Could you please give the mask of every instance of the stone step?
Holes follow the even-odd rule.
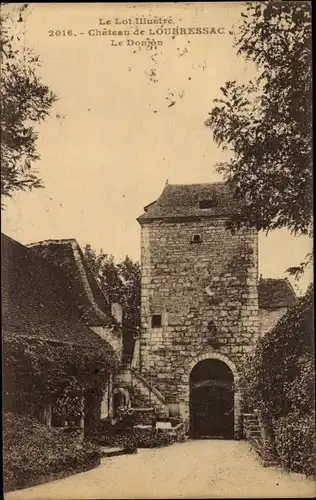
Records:
[[[126,387],[130,393],[133,407],[153,407],[156,415],[168,417],[168,408],[162,398],[164,397],[155,388],[147,382],[144,375],[134,372],[125,369],[124,376],[116,377],[116,383]]]
[[[125,454],[130,453],[121,447],[101,446],[100,445],[100,450],[102,458],[103,457],[111,457]]]
[[[248,434],[250,434],[250,437],[261,437],[261,432],[259,431],[252,431]]]
[[[168,411],[165,405],[156,403],[153,399],[143,394],[134,387],[132,393],[132,404],[139,406],[140,400],[142,403],[142,407],[144,408],[151,407],[153,408],[155,413],[162,417],[167,417],[168,415]]]
[[[249,425],[253,425],[251,424],[258,425],[258,420],[256,419],[248,419],[250,420],[246,419],[248,420],[244,420],[244,424]]]

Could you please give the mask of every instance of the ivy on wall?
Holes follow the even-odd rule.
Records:
[[[313,385],[313,356],[314,350],[313,327],[313,290],[311,286],[307,292],[280,320],[270,333],[260,339],[255,350],[248,356],[244,368],[243,378],[246,402],[250,409],[257,408],[277,418],[287,414],[290,410],[298,409],[305,414],[312,405],[314,396]]]
[[[4,336],[3,345],[3,369],[5,374],[3,395],[4,408],[16,411],[23,411],[27,409],[32,412],[42,408],[47,404],[53,404],[55,412],[60,415],[71,414],[79,416],[84,413],[83,397],[92,391],[96,394],[101,393],[107,383],[109,372],[115,371],[118,367],[118,361],[114,352],[108,344],[100,344],[98,348],[91,346],[62,342],[50,341],[46,339],[32,339],[28,337],[13,335]]]
[[[298,300],[279,321],[273,329],[260,339],[255,350],[247,357],[242,376],[246,408],[249,412],[258,409],[271,423],[271,429],[275,444],[275,452],[280,463],[288,469],[308,473],[314,473],[313,451],[315,447],[314,410],[315,405],[314,376],[313,296],[313,286],[310,286],[305,296]]]

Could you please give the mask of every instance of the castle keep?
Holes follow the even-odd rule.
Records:
[[[141,227],[142,303],[142,329],[138,365],[139,371],[150,376],[151,382],[164,396],[171,414],[180,415],[185,421],[192,435],[238,437],[240,429],[241,395],[239,380],[241,363],[259,336],[258,277],[258,239],[256,230],[244,229],[233,234],[225,228],[228,217],[239,212],[240,208],[229,187],[223,183],[214,184],[166,185],[159,199],[145,208],[145,213],[138,218]]]

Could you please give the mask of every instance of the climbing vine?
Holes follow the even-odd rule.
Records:
[[[61,416],[70,413],[78,416],[83,414],[83,397],[92,390],[96,393],[102,392],[107,381],[109,372],[115,370],[118,366],[118,362],[110,346],[100,344],[97,348],[78,344],[58,342],[51,342],[47,340],[35,339],[15,335],[5,336],[3,343],[3,358],[5,378],[4,383],[4,408],[17,411],[28,409],[35,411],[41,408],[46,404],[54,404],[54,411]]]
[[[267,333],[258,343],[257,347],[248,357],[244,367],[242,384],[244,388],[245,401],[248,411],[259,410],[270,422],[270,430],[274,439],[276,458],[285,468],[298,472],[313,474],[315,470],[314,457],[315,453],[315,397],[314,384],[315,380],[314,363],[313,310],[313,289],[311,285],[306,294],[284,315],[271,332]]]
[[[278,418],[292,410],[297,409],[304,413],[311,407],[313,396],[313,379],[312,375],[313,370],[309,367],[313,366],[313,352],[314,346],[312,329],[313,321],[313,290],[311,286],[307,293],[284,315],[271,332],[270,332],[259,341],[256,348],[248,357],[244,367],[244,385],[249,409],[258,408]]]

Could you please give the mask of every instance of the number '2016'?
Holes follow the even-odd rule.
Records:
[[[64,36],[73,36],[73,34],[72,30],[49,30],[49,36],[57,36],[55,37]]]

